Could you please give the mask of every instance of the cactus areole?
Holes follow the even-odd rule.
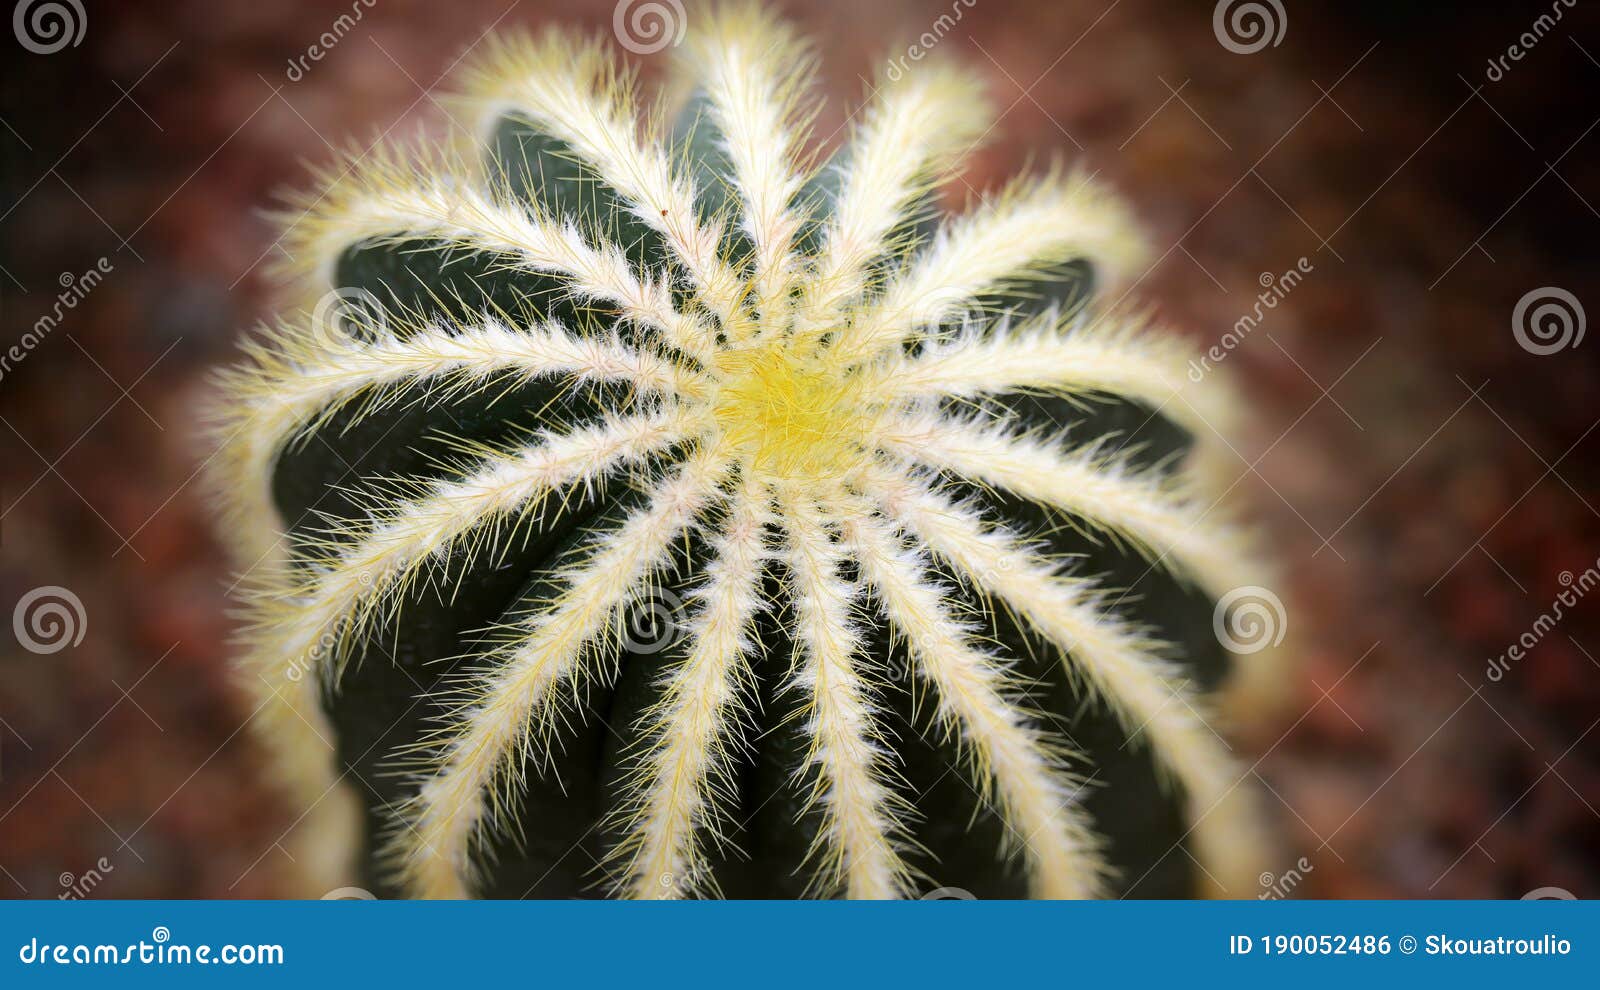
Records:
[[[697,13],[678,52],[682,98],[646,103],[604,42],[563,33],[487,41],[469,58],[451,136],[432,146],[369,149],[332,167],[323,186],[288,212],[285,320],[262,331],[222,390],[218,482],[243,571],[247,619],[240,661],[274,767],[299,816],[288,847],[311,895],[354,882],[384,897],[917,897],[942,888],[988,897],[1255,895],[1261,841],[1247,786],[1206,715],[1234,666],[1213,633],[1213,602],[1257,577],[1245,544],[1198,482],[1196,454],[1228,427],[1232,401],[1220,381],[1191,382],[1185,345],[1110,298],[1143,257],[1129,212],[1082,174],[1051,168],[980,196],[946,218],[935,195],[992,120],[971,75],[931,59],[876,86],[826,161],[813,148],[809,48],[759,9]]]

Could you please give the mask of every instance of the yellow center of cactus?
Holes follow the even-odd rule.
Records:
[[[770,476],[790,479],[835,476],[847,467],[854,449],[851,438],[860,436],[861,412],[854,379],[826,366],[810,348],[786,340],[720,353],[716,363],[720,383],[714,405],[715,418],[732,446],[750,458],[754,469]]]

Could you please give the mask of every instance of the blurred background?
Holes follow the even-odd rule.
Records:
[[[1600,461],[1600,340],[1585,339],[1585,306],[1600,309],[1600,20],[1589,3],[1171,2],[1164,0],[845,0],[778,4],[820,42],[829,105],[817,133],[834,133],[874,75],[917,45],[982,67],[1003,116],[962,181],[988,191],[1025,164],[1057,154],[1096,170],[1137,208],[1157,253],[1134,291],[1204,347],[1216,345],[1255,409],[1224,479],[1271,536],[1284,566],[1281,621],[1300,660],[1285,705],[1239,716],[1233,734],[1286,841],[1283,863],[1262,881],[1262,896],[1449,897],[1600,895]],[[21,1],[0,48],[0,620],[0,738],[0,897],[262,897],[282,892],[282,837],[294,816],[264,784],[264,758],[242,728],[250,708],[227,680],[230,575],[196,479],[207,452],[195,426],[209,371],[232,360],[237,336],[269,312],[277,231],[262,214],[338,148],[438,127],[445,72],[488,31],[560,20],[608,32],[637,0],[356,0],[352,3]]]

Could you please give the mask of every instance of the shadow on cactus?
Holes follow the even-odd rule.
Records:
[[[220,483],[249,593],[243,665],[282,781],[303,813],[287,845],[313,892],[355,880],[388,896],[905,897],[947,887],[985,897],[1254,895],[1263,844],[1248,785],[1205,716],[1231,666],[1213,631],[1213,601],[1259,579],[1242,540],[1193,480],[1197,450],[1227,427],[1231,400],[1217,382],[1190,383],[1185,349],[1137,314],[1093,300],[1140,263],[1131,216],[1086,177],[1057,170],[1020,180],[944,220],[933,194],[992,121],[969,74],[930,62],[876,88],[831,160],[810,158],[809,50],[763,14],[744,8],[702,16],[687,29],[682,107],[645,109],[603,43],[562,33],[490,43],[466,71],[461,125],[476,146],[373,151],[344,160],[288,218],[289,281],[304,292],[302,314],[266,331],[225,385]]]

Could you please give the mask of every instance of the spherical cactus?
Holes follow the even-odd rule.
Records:
[[[1231,665],[1213,630],[1215,600],[1260,580],[1239,532],[1199,490],[1192,447],[1226,429],[1232,401],[1218,381],[1191,382],[1184,346],[1123,306],[1099,301],[1142,257],[1130,215],[1090,179],[1057,169],[1017,182],[943,221],[935,193],[990,124],[975,78],[929,59],[880,82],[829,161],[809,153],[808,49],[762,12],[743,7],[700,16],[687,28],[679,106],[637,107],[634,81],[599,41],[562,33],[487,43],[466,72],[461,127],[475,142],[353,155],[290,212],[285,244],[300,314],[265,332],[223,390],[219,481],[246,577],[245,682],[260,693],[256,716],[301,814],[292,850],[325,890],[353,863],[366,887],[395,896],[906,897],[951,887],[982,897],[1254,895],[1262,840],[1247,784],[1205,716]]]

